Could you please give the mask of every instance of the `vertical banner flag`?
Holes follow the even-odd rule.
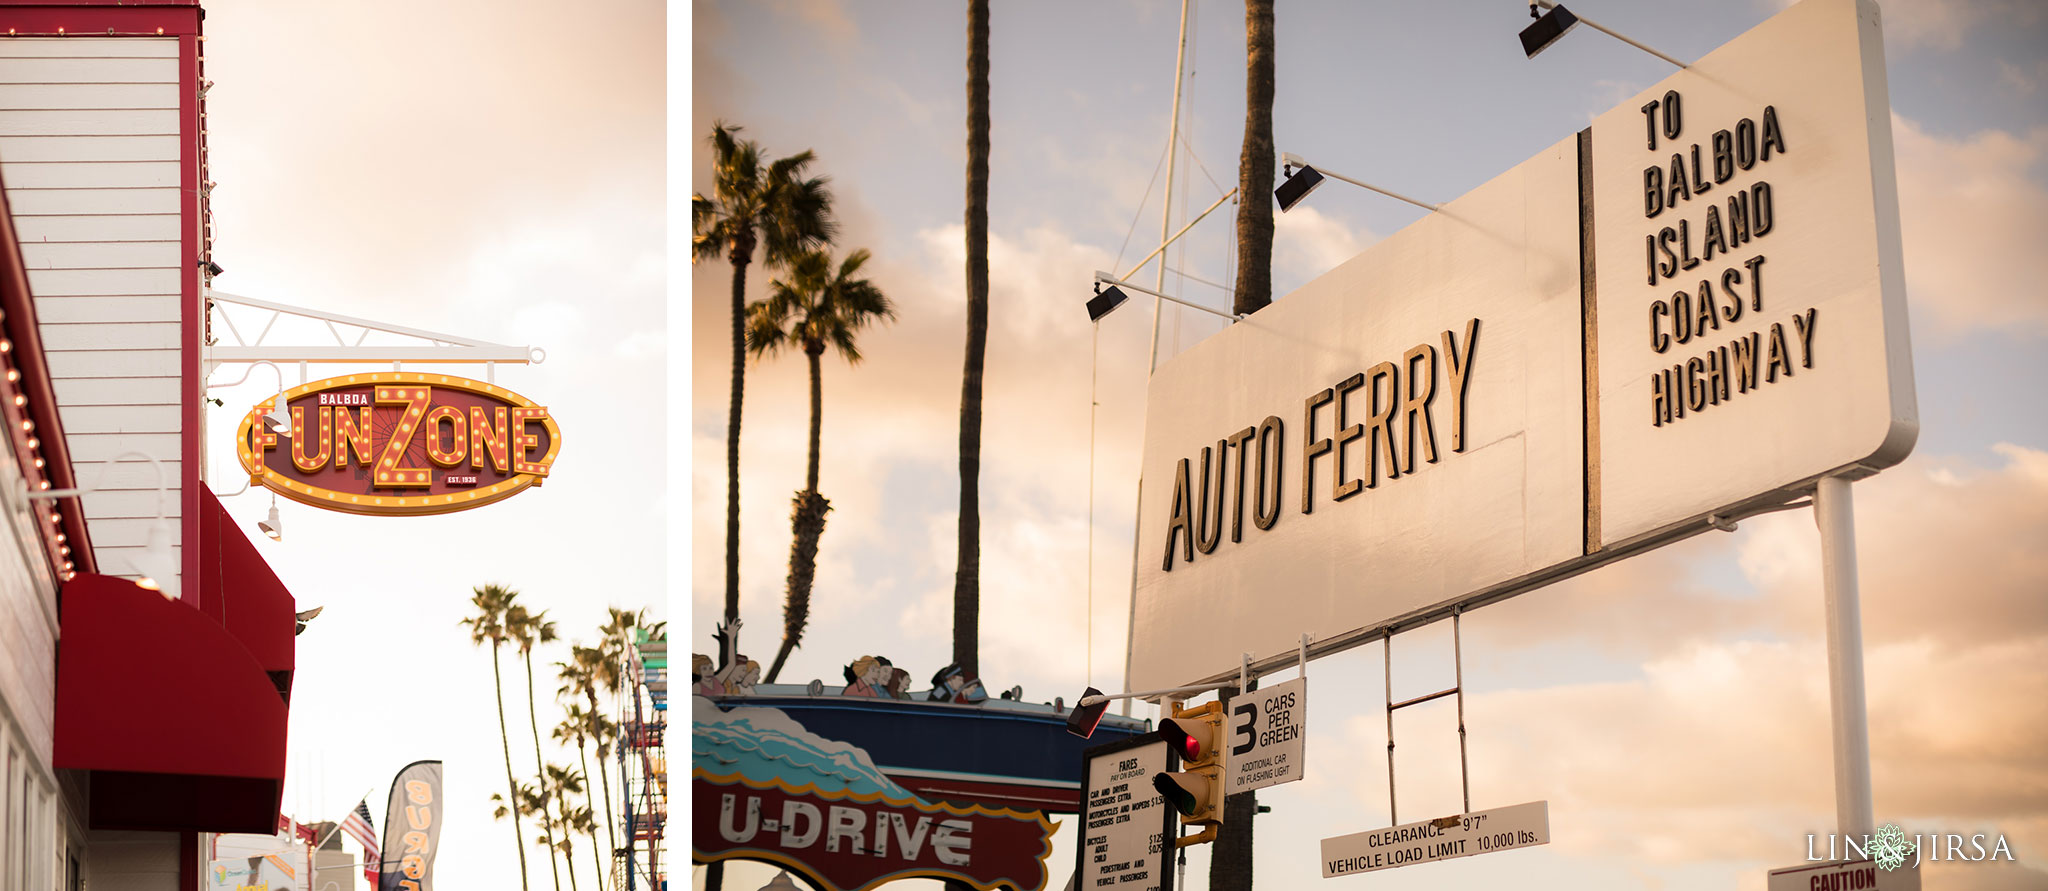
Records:
[[[377,891],[433,891],[432,868],[437,849],[443,804],[442,781],[443,770],[441,761],[418,761],[406,766],[395,777],[389,794]]]

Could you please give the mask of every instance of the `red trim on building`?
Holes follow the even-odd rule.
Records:
[[[180,889],[194,889],[200,887],[202,867],[197,831],[180,832],[179,846]]]
[[[40,329],[12,214],[3,191],[0,187],[0,333],[12,346],[0,365],[20,373],[13,387],[28,403],[20,408],[4,399],[4,414],[9,440],[19,460],[23,477],[30,489],[77,487],[78,483],[73,470],[40,337]],[[78,497],[49,502],[63,518],[59,527],[39,521],[44,547],[54,578],[63,580],[65,560],[71,560],[80,572],[98,571]],[[23,419],[33,423],[35,432],[23,430]],[[44,461],[44,468],[35,467],[37,457]],[[66,542],[56,540],[60,529]]]
[[[54,2],[43,0],[35,3],[6,3],[5,26],[10,32],[6,36],[165,36],[180,37],[198,33],[201,14],[197,0],[130,0],[121,6],[105,6],[106,0],[80,0],[76,2]]]
[[[181,537],[182,579],[189,581],[199,578],[199,555],[193,546],[197,539],[201,469],[205,462],[204,442],[201,436],[204,377],[201,359],[207,311],[200,289],[199,271],[203,182],[201,176],[202,141],[201,128],[203,101],[200,88],[202,39],[198,34],[199,22],[195,16],[192,33],[180,37],[180,160],[182,243],[180,272],[182,317],[181,344]]]

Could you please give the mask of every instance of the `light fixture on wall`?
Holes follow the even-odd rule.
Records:
[[[167,516],[168,489],[160,461],[152,455],[138,451],[128,451],[115,456],[102,467],[93,485],[66,489],[26,490],[26,481],[22,483],[26,498],[31,501],[70,498],[105,490],[104,483],[114,464],[131,460],[149,461],[155,474],[157,494],[157,515],[148,532],[145,546],[140,554],[130,557],[131,567],[140,586],[159,591],[166,599],[175,600],[180,598],[178,561],[172,545],[174,526]]]
[[[283,372],[275,363],[265,360],[258,360],[251,363],[249,369],[239,378],[233,381],[207,384],[209,390],[240,385],[246,381],[254,372],[257,366],[268,366],[278,375],[278,392],[267,401],[271,404],[271,409],[262,415],[266,424],[272,433],[283,433],[290,429],[290,418],[284,393]]]

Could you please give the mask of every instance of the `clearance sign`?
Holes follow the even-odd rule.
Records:
[[[292,388],[281,395],[286,404],[260,403],[243,419],[238,432],[238,455],[252,482],[303,504],[345,512],[381,515],[417,515],[460,511],[500,501],[543,482],[560,448],[561,435],[547,408],[497,385],[432,373],[385,372],[332,378]],[[289,417],[289,429],[274,433],[264,418],[280,406]]]

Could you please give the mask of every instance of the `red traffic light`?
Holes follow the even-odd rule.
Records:
[[[1200,739],[1172,719],[1165,719],[1161,724],[1157,732],[1183,762],[1199,761],[1202,756],[1202,744]]]

